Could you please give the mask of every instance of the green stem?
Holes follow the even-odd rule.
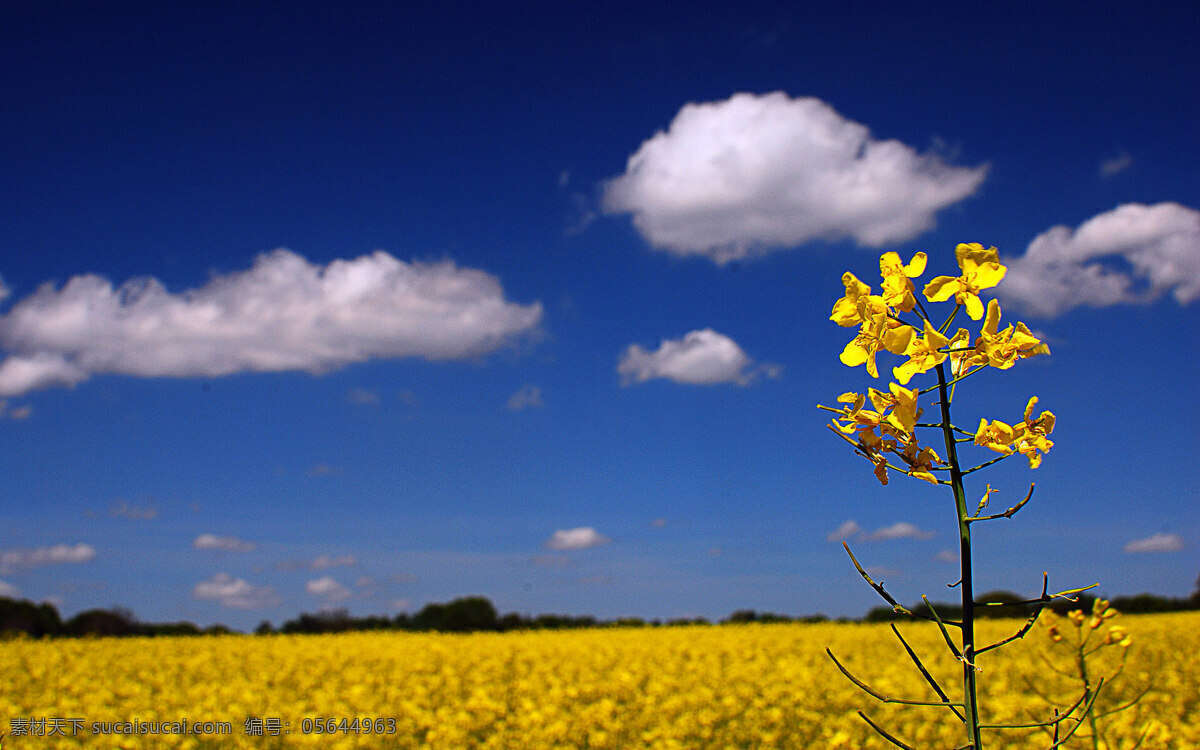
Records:
[[[950,395],[947,391],[947,383],[944,365],[940,363],[936,366],[941,414],[941,424],[950,472],[950,482],[954,496],[960,541],[960,555],[962,618],[961,627],[964,698],[968,739],[973,750],[982,750],[979,708],[977,698],[976,668],[973,662],[976,656],[974,625],[975,607],[973,592],[973,579],[969,514],[963,483],[963,477],[956,451],[956,441],[950,413]]]

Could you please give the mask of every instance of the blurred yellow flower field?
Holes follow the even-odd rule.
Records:
[[[880,705],[842,677],[823,651],[828,646],[851,671],[876,689],[898,697],[936,700],[885,625],[826,623],[607,629],[456,635],[387,632],[313,636],[249,636],[1,641],[0,731],[6,748],[507,748],[890,748],[855,714],[860,708],[898,737],[920,748],[952,748],[963,741],[945,709]],[[1147,748],[1200,748],[1200,612],[1122,617],[1133,639],[1127,668],[1098,705],[1112,707],[1154,683],[1137,707],[1099,719],[1118,747],[1129,747],[1148,728]],[[1045,720],[1052,710],[1037,693],[1057,698],[1063,708],[1078,696],[1079,686],[1051,671],[1043,657],[1060,658],[1040,624],[1020,643],[983,655],[978,662],[985,721]],[[899,629],[944,686],[954,686],[962,666],[946,655],[936,627],[904,622]],[[987,748],[1038,748],[1051,744],[1038,730],[984,733]],[[978,628],[984,641],[1009,636],[1020,621],[983,621]]]

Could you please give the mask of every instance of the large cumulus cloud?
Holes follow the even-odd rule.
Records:
[[[834,240],[846,238],[872,248],[913,239],[935,225],[936,212],[973,194],[984,179],[988,167],[953,167],[935,154],[922,154],[898,140],[875,140],[866,126],[848,119],[817,98],[792,98],[778,91],[767,95],[737,94],[724,101],[685,105],[666,130],[651,137],[629,158],[625,172],[604,185],[604,209],[610,213],[631,213],[636,227],[650,244],[679,256],[700,255],[721,263],[818,239]]]
[[[18,395],[44,387],[73,385],[101,372],[141,376],[218,376],[236,373],[299,370],[318,373],[374,358],[422,357],[431,360],[477,357],[495,350],[516,337],[537,330],[543,312],[539,303],[523,305],[507,301],[498,279],[480,270],[457,267],[453,262],[406,263],[383,251],[319,266],[286,249],[259,256],[250,269],[215,277],[200,288],[173,294],[154,278],[134,279],[114,288],[112,282],[95,275],[75,276],[60,288],[46,283],[0,318],[0,346],[7,356],[0,363],[0,396]]]
[[[1129,203],[1091,218],[1074,229],[1058,225],[1036,236],[1022,257],[1003,260],[1009,268],[1005,280],[996,290],[1003,299],[1033,313],[1051,317],[1079,306],[1103,307],[1117,304],[1148,303],[1170,292],[1181,306],[1200,298],[1200,211],[1176,203],[1166,202],[1153,205]]]

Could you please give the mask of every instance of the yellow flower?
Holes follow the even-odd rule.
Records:
[[[983,446],[1000,453],[1009,454],[1013,452],[1012,444],[1015,436],[1014,429],[1006,423],[996,420],[989,423],[986,419],[981,419],[975,437],[974,444]]]
[[[1011,324],[1002,331],[997,330],[1001,312],[998,300],[992,300],[988,303],[986,319],[976,343],[976,350],[979,359],[984,360],[991,366],[1000,369],[1009,369],[1017,359],[1050,354],[1048,346],[1035,337],[1023,323],[1018,322],[1015,328]]]
[[[984,249],[980,243],[958,244],[955,253],[962,275],[958,277],[940,276],[934,278],[925,286],[924,293],[928,300],[932,302],[944,301],[954,296],[957,302],[966,306],[968,313],[973,320],[979,320],[983,317],[984,309],[978,294],[981,290],[994,287],[1004,278],[1007,268],[999,262],[997,248]]]
[[[861,430],[877,427],[882,418],[880,412],[862,409],[867,399],[862,395],[851,392],[841,394],[838,398],[838,402],[848,404],[842,411],[842,416],[833,418],[833,425],[843,433],[849,435]]]
[[[1104,640],[1104,645],[1118,645],[1124,648],[1128,648],[1132,641],[1131,635],[1121,626],[1111,626]]]
[[[905,444],[903,451],[899,454],[910,467],[909,475],[936,485],[938,480],[930,471],[934,466],[946,464],[931,447],[921,447],[915,439]]]
[[[914,292],[914,286],[911,280],[923,274],[926,266],[926,254],[918,251],[907,265],[903,264],[898,253],[889,252],[880,257],[880,266],[883,291],[882,298],[886,304],[904,312],[913,310],[917,302]]]
[[[1036,396],[1029,399],[1024,415],[1025,420],[1014,427],[1014,442],[1017,450],[1028,458],[1031,469],[1037,469],[1041,462],[1041,455],[1047,452],[1053,447],[1054,443],[1046,437],[1052,432],[1055,426],[1056,418],[1052,412],[1044,411],[1034,420],[1031,413],[1039,400]]]
[[[870,295],[871,288],[859,280],[851,272],[845,272],[842,277],[846,292],[844,297],[840,299],[835,303],[830,319],[842,327],[847,327],[860,324],[868,319],[867,310],[887,310],[882,297]]]
[[[919,412],[917,408],[917,401],[920,390],[904,388],[892,382],[889,386],[890,393],[885,393],[873,388],[869,390],[869,396],[873,404],[881,415],[890,408],[891,412],[886,419],[885,432],[906,438],[912,435]]]
[[[970,332],[964,328],[959,328],[954,337],[949,340],[947,347],[951,364],[951,375],[956,378],[962,376],[973,366],[986,364],[987,360],[976,352],[971,346],[971,339]]]
[[[950,341],[936,330],[927,319],[924,325],[924,336],[915,336],[911,338],[904,352],[910,359],[901,365],[893,368],[893,373],[900,384],[906,385],[914,374],[923,373],[929,370],[946,359],[947,353],[939,350],[950,345]]]
[[[866,363],[869,374],[873,377],[879,377],[875,359],[880,346],[894,354],[902,354],[906,349],[915,329],[887,316],[886,307],[883,311],[867,310],[867,317],[855,339],[848,343],[840,356],[842,362],[851,367]]]

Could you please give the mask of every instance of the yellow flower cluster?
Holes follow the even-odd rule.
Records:
[[[985,319],[978,336],[973,341],[969,330],[960,327],[952,338],[945,335],[955,313],[940,327],[935,326],[918,300],[913,279],[925,273],[927,255],[918,251],[906,265],[895,251],[880,256],[882,288],[879,296],[850,272],[843,273],[844,296],[835,303],[829,319],[844,327],[859,326],[859,333],[845,347],[839,358],[847,366],[865,365],[871,377],[878,377],[877,355],[881,349],[909,359],[892,369],[897,382],[889,384],[889,393],[871,388],[867,394],[875,410],[862,409],[868,398],[853,392],[840,395],[841,409],[823,408],[839,413],[832,425],[874,464],[874,472],[881,483],[887,485],[889,467],[931,483],[940,483],[931,471],[947,463],[930,448],[920,445],[914,433],[919,390],[905,388],[913,376],[930,371],[949,359],[951,375],[956,381],[983,367],[1009,369],[1020,359],[1049,354],[1049,348],[1022,322],[999,329],[1001,310],[996,299],[988,303],[985,316],[980,291],[997,286],[1007,273],[995,247],[985,249],[980,243],[961,243],[954,252],[962,275],[934,277],[922,290],[930,303],[953,299],[974,320]],[[974,442],[1006,455],[1019,452],[1028,458],[1031,468],[1038,468],[1043,454],[1054,445],[1048,438],[1056,418],[1047,410],[1035,419],[1030,412],[1037,398],[1030,399],[1024,421],[1012,427],[1005,422],[981,420]],[[918,310],[922,323],[920,332],[900,316]],[[898,457],[904,466],[891,466],[887,453]]]
[[[936,700],[922,677],[896,654],[887,626],[827,623],[626,629],[459,635],[392,633],[326,635],[0,641],[4,686],[0,693],[0,728],[6,748],[223,748],[265,750],[280,748],[688,748],[884,748],[888,745],[855,715],[864,694],[839,675],[822,650],[829,645],[876,689],[907,699]],[[1129,678],[1142,683],[1153,674],[1154,688],[1134,709],[1105,718],[1106,732],[1118,748],[1128,746],[1153,722],[1144,749],[1200,748],[1200,612],[1136,617],[1138,673]],[[1048,719],[1053,709],[1029,694],[1030,683],[1051,694],[1059,689],[1041,657],[1027,650],[996,650],[981,657],[989,678],[983,689],[990,721]],[[867,710],[874,720],[917,747],[951,747],[960,743],[959,730],[942,709],[877,706]],[[934,628],[902,622],[904,636],[942,685],[952,685],[961,671]],[[100,734],[90,730],[180,720],[229,723],[232,734]],[[1048,745],[1036,729],[989,734],[988,747],[1003,750]],[[36,719],[80,719],[83,723],[77,735],[30,736]],[[1011,634],[1015,622],[985,621],[978,627],[983,643]],[[267,732],[247,733],[248,719],[259,719]],[[1068,681],[1061,686],[1064,701],[1078,692]],[[364,733],[362,719],[380,719]]]

